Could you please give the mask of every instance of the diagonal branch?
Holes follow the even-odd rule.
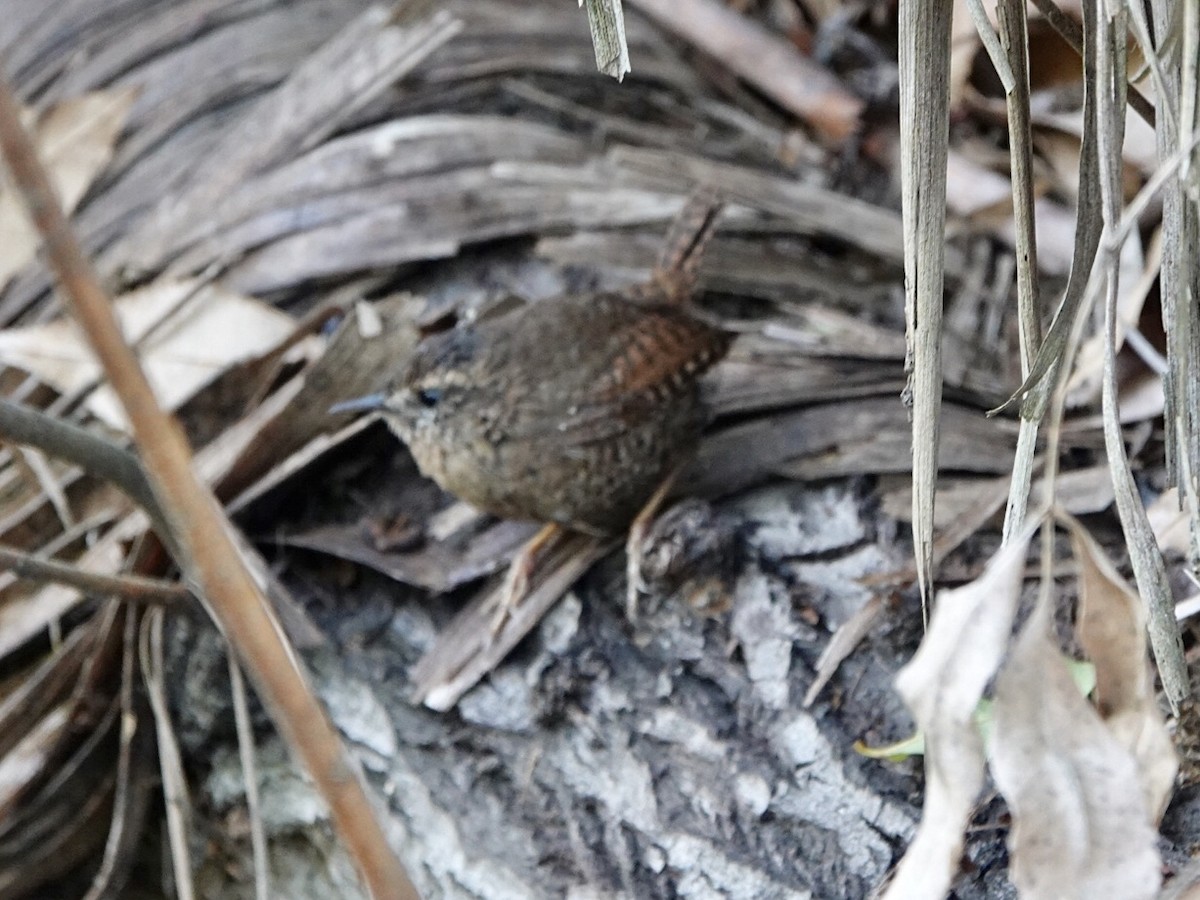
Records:
[[[93,268],[82,253],[20,119],[19,108],[8,84],[0,81],[0,146],[13,181],[46,245],[47,253],[75,317],[83,328],[127,414],[154,495],[181,550],[180,566],[196,583],[253,682],[279,730],[329,806],[335,828],[353,857],[373,898],[416,898],[416,892],[389,844],[369,800],[361,769],[342,743],[328,716],[310,689],[298,659],[230,538],[231,528],[220,507],[192,470],[191,455],[179,425],[161,410],[139,363],[122,336],[110,300],[101,288]]]

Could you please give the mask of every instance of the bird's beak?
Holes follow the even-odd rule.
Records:
[[[338,403],[329,408],[328,413],[333,414],[352,412],[359,412],[376,411],[385,406],[387,398],[386,393],[378,392],[361,397]]]

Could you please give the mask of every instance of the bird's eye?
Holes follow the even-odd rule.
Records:
[[[433,408],[440,402],[442,395],[442,390],[434,388],[425,388],[417,391],[416,396],[419,403],[423,406],[429,408]]]

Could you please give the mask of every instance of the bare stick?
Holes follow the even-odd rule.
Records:
[[[245,666],[283,738],[310,775],[331,811],[334,826],[356,863],[370,893],[376,898],[415,898],[417,894],[386,838],[368,797],[360,767],[345,748],[325,712],[309,688],[296,656],[238,553],[230,535],[231,526],[210,492],[203,486],[191,468],[191,455],[179,426],[160,409],[140,364],[123,338],[109,300],[74,237],[19,116],[19,109],[7,82],[0,82],[0,145],[16,186],[45,242],[48,255],[73,312],[86,334],[127,414],[155,497],[182,551],[181,567],[195,579],[222,629]]]
[[[173,582],[131,575],[118,576],[85,571],[71,564],[38,556],[4,545],[0,545],[0,565],[6,566],[21,578],[65,584],[88,592],[115,596],[125,601],[143,604],[160,604],[179,603],[191,599],[192,593],[183,585]]]
[[[29,406],[0,398],[0,439],[35,447],[54,457],[73,463],[99,479],[112,483],[146,511],[154,521],[156,528],[164,528],[167,524],[140,464],[133,454],[109,440],[75,424],[62,420]]]

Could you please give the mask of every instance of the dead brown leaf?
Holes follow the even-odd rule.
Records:
[[[1030,532],[996,554],[979,580],[941,596],[927,638],[896,682],[926,736],[928,785],[922,823],[886,897],[942,897],[949,886],[963,841],[963,831],[983,778],[983,745],[972,719],[987,682],[997,670],[990,756],[993,778],[1011,807],[1014,823],[1010,839],[1013,880],[1023,897],[1153,897],[1161,877],[1155,823],[1166,807],[1178,764],[1158,706],[1148,661],[1144,605],[1096,543],[1073,518],[1060,514],[1071,533],[1080,575],[1079,639],[1095,667],[1099,713],[1081,694],[1054,639],[1045,602],[1038,605],[1000,670],[1016,607]]]
[[[1155,697],[1154,686],[1146,656],[1146,618],[1144,605],[1104,552],[1077,520],[1066,518],[1079,571],[1081,602],[1077,625],[1080,642],[1096,669],[1097,699],[1100,714],[1119,743],[1133,754],[1147,807],[1156,822],[1160,818],[1170,796],[1179,764]]]
[[[165,279],[119,297],[114,305],[128,339],[141,343],[141,360],[163,406],[174,410],[229,367],[266,351],[290,335],[294,325],[290,317],[263,303],[211,284],[203,285],[194,279]],[[47,324],[0,332],[0,360],[32,373],[64,394],[80,389],[99,379],[100,368],[73,320],[59,319]],[[92,412],[112,427],[125,428],[125,418],[110,389],[102,386],[86,402]]]
[[[886,900],[945,897],[958,864],[965,827],[984,779],[984,745],[973,718],[985,688],[1001,663],[1017,608],[1031,530],[1027,530],[994,557],[979,580],[940,594],[927,635],[913,659],[898,675],[895,683],[925,734],[927,783],[921,823],[885,895]]]
[[[1022,896],[1031,898],[1088,897],[1150,898],[1156,896],[1161,876],[1156,837],[1138,781],[1135,760],[1080,694],[1058,648],[1050,637],[1047,614],[1037,613],[1028,621],[997,683],[991,751],[992,772],[1011,809],[1014,823],[1009,840],[1012,857],[1011,876]]]

